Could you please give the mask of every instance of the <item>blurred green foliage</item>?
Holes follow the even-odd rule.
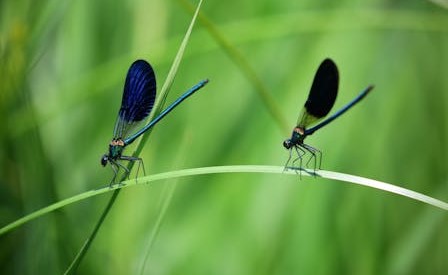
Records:
[[[448,58],[448,14],[446,9],[424,1],[265,1],[204,1],[202,11],[235,51],[239,52],[262,81],[282,116],[292,127],[307,95],[315,71],[324,57],[330,57],[338,64],[340,72],[340,90],[335,109],[345,104],[369,83],[377,85],[371,95],[345,115],[306,140],[323,152],[323,169],[345,172],[386,181],[448,201],[448,80],[446,73]],[[192,15],[179,1],[148,0],[120,1],[10,1],[0,1],[0,168],[0,227],[28,213],[66,197],[108,184],[113,171],[101,168],[99,161],[110,140],[119,106],[126,71],[134,59],[143,58],[152,63],[161,87]],[[408,199],[365,188],[319,179],[259,174],[227,174],[179,179],[144,268],[146,274],[447,274],[448,218],[442,211]],[[210,32],[198,22],[195,28],[168,100],[170,102],[200,79],[209,78],[211,83],[158,124],[142,152],[148,174],[183,168],[239,164],[283,165],[288,155],[280,143],[291,134],[270,114],[252,82]],[[0,273],[5,274],[59,274],[65,270],[91,231],[108,199],[107,195],[75,204],[39,219],[0,237]],[[166,182],[124,190],[80,267],[79,274],[133,274],[141,270],[146,248],[161,209],[160,203],[167,195],[166,187],[176,183]]]

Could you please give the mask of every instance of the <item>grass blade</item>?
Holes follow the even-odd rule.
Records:
[[[238,66],[249,81],[251,82],[267,110],[277,123],[282,131],[289,131],[290,127],[286,120],[282,114],[280,107],[276,104],[274,99],[255,70],[240,52],[234,47],[205,15],[202,12],[199,16],[199,21],[207,30],[210,34],[234,63]],[[185,0],[179,0],[187,9],[192,10],[192,5]]]
[[[162,87],[159,98],[155,104],[154,110],[150,116],[149,121],[156,115],[160,113],[166,100],[168,94],[173,82],[190,36],[198,13],[202,3],[202,0],[200,0],[195,13],[174,60],[168,75]],[[112,208],[121,189],[116,189],[113,194],[101,216],[90,235],[64,274],[72,274],[76,271],[94,239],[109,212]],[[147,139],[151,132],[151,129],[144,134],[132,156],[136,157],[139,155]],[[134,164],[135,163],[130,162],[127,167],[130,172]],[[126,173],[122,176],[121,181],[122,181],[128,177]]]
[[[283,166],[244,165],[243,165],[235,166],[219,166],[195,168],[179,170],[161,173],[130,180],[122,182],[120,185],[116,185],[111,188],[107,185],[98,189],[85,192],[48,206],[32,213],[0,229],[0,236],[28,222],[46,214],[76,202],[95,196],[112,191],[157,181],[192,176],[211,174],[236,173],[255,173],[280,174],[286,176],[293,176],[297,177],[297,170],[289,170],[285,171]],[[358,176],[331,171],[321,170],[314,174],[313,170],[302,169],[302,176],[315,176],[319,178],[333,179],[339,181],[360,185],[377,189],[402,196],[448,211],[448,203],[409,189],[383,182]]]

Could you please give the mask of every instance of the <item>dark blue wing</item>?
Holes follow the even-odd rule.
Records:
[[[143,60],[137,60],[130,67],[126,78],[121,106],[114,131],[114,138],[124,138],[129,134],[129,130],[139,122],[145,119],[150,113],[155,101],[156,93],[156,81],[153,69],[150,64]]]

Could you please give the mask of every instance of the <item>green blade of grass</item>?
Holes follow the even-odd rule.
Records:
[[[179,49],[174,60],[167,77],[162,87],[159,98],[155,103],[154,110],[150,116],[149,121],[155,116],[159,114],[162,109],[173,82],[187,45],[195,22],[203,0],[200,0],[196,9],[196,11],[192,19]],[[81,248],[70,265],[65,272],[65,274],[72,274],[76,271],[94,239],[105,219],[112,208],[121,189],[115,189],[113,194],[101,216],[90,235]],[[140,140],[132,156],[137,157],[142,150],[152,130],[150,128],[143,136]],[[134,164],[134,163],[130,161],[127,167],[130,172]],[[123,181],[129,175],[126,173],[122,176],[121,181]]]
[[[156,223],[150,231],[150,234],[146,246],[142,263],[140,267],[140,274],[145,274],[145,271],[153,245],[160,230],[163,221],[177,187],[179,178],[177,178],[168,184],[164,186],[163,194],[161,196],[162,199],[159,205],[159,211],[156,219]],[[176,161],[174,161],[175,165],[172,165],[176,167],[185,162],[186,153],[187,149],[191,143],[191,136],[187,134],[183,136],[183,141],[179,147]]]
[[[447,9],[448,9],[448,0],[428,0],[431,2]]]
[[[255,88],[255,90],[268,111],[279,126],[281,131],[289,131],[290,127],[283,115],[279,106],[275,102],[273,96],[269,93],[268,89],[256,72],[245,58],[225,37],[205,15],[202,12],[199,16],[199,22],[203,25],[218,44],[235,64],[239,67],[244,76],[249,80]],[[192,5],[185,0],[180,0],[178,1],[189,10],[193,9]]]
[[[197,6],[194,14],[187,31],[180,46],[166,79],[161,89],[160,95],[156,101],[154,109],[156,110],[150,115],[149,120],[150,120],[161,112],[176,75],[187,45],[194,25],[200,9],[202,4],[202,0],[200,0]],[[137,147],[134,153],[138,155],[142,151],[143,146],[146,142],[149,135],[145,134],[142,138]],[[147,131],[150,133],[151,130]]]
[[[0,235],[4,234],[22,225],[43,215],[63,207],[82,200],[105,193],[157,181],[184,177],[211,174],[236,173],[243,173],[278,174],[298,177],[299,170],[284,170],[283,166],[244,165],[243,165],[235,166],[219,166],[196,168],[186,169],[167,172],[152,175],[130,180],[124,181],[119,185],[114,185],[111,189],[108,185],[98,189],[85,192],[48,206],[32,213],[0,229]],[[315,176],[319,178],[333,179],[339,181],[360,185],[373,188],[402,196],[448,211],[448,203],[442,201],[426,195],[395,185],[375,180],[353,175],[330,171],[320,170],[316,173],[308,169],[302,169],[302,176]]]

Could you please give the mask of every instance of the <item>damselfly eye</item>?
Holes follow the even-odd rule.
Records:
[[[283,142],[283,145],[286,149],[290,149],[291,147],[291,141],[288,139]]]
[[[106,166],[108,161],[108,156],[107,155],[103,155],[103,157],[101,159],[101,164],[102,166]]]

